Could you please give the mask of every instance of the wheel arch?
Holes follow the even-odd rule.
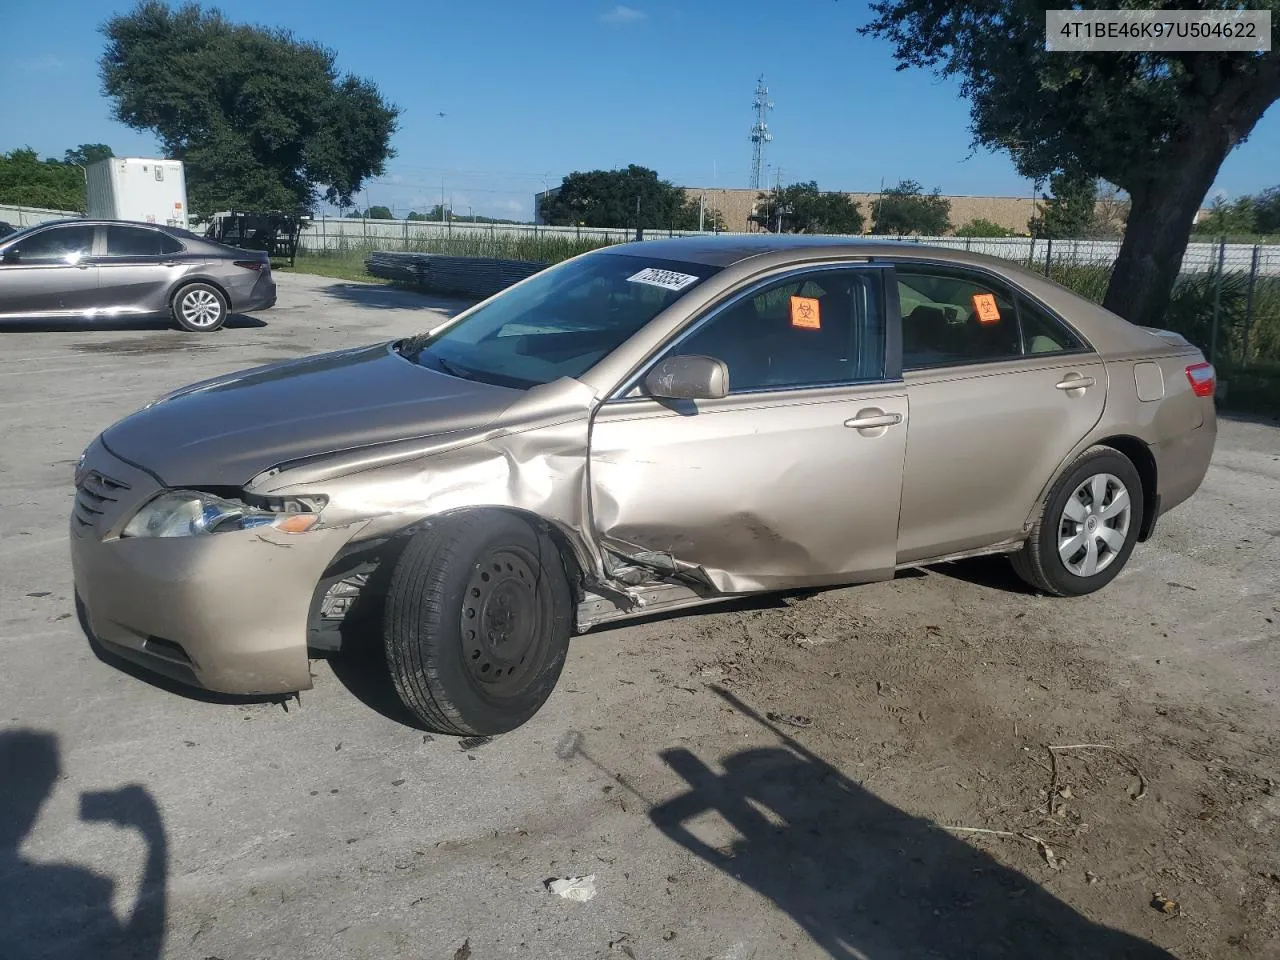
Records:
[[[1139,475],[1142,487],[1143,520],[1137,536],[1138,543],[1149,539],[1154,530],[1157,518],[1159,498],[1158,493],[1158,468],[1154,457],[1148,445],[1137,437],[1122,434],[1099,439],[1093,445],[1110,447],[1124,456],[1133,464]]]
[[[419,531],[433,523],[467,513],[482,512],[501,512],[519,518],[535,529],[545,531],[559,554],[575,603],[581,602],[585,594],[587,562],[581,553],[573,535],[560,525],[526,509],[500,504],[462,506],[424,517],[375,538],[348,542],[332,559],[316,583],[316,595],[313,599],[313,615],[326,588],[348,572],[362,565],[380,571],[381,575],[372,581],[377,589],[385,583],[384,579],[399,557],[406,543]]]
[[[177,298],[182,291],[193,284],[202,284],[214,288],[223,299],[226,305],[226,310],[228,317],[232,312],[232,303],[230,295],[224,286],[215,280],[204,276],[186,276],[175,283],[168,297],[168,304],[171,311],[175,308]]]

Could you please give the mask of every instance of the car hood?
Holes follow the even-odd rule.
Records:
[[[388,343],[267,365],[190,385],[160,399],[104,431],[101,439],[114,454],[154,474],[166,486],[241,486],[262,471],[289,461],[414,437],[436,435],[488,424],[523,395],[521,391],[447,376],[404,359]]]

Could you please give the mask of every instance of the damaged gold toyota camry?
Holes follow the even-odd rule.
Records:
[[[381,622],[391,679],[408,709],[440,732],[488,735],[519,727],[540,709],[560,676],[571,635],[602,623],[764,591],[884,580],[901,568],[981,554],[1007,553],[1020,576],[1048,595],[1085,595],[1112,581],[1161,514],[1190,497],[1203,480],[1215,442],[1214,368],[1180,335],[1132,325],[1049,281],[1003,261],[928,246],[769,236],[666,239],[608,247],[545,270],[416,337],[260,367],[185,387],[106,429],[87,449],[78,468],[70,538],[78,609],[87,632],[101,647],[182,682],[226,693],[279,693],[310,687],[309,649],[337,650],[359,623]]]

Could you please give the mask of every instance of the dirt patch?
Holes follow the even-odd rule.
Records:
[[[967,842],[1024,874],[1091,920],[1135,934],[1184,958],[1275,956],[1280,948],[1280,743],[1246,700],[1223,695],[1211,707],[1170,701],[1148,689],[1146,673],[1129,665],[1119,672],[1105,632],[1070,614],[1090,603],[997,592],[1004,616],[991,617],[992,593],[962,582],[941,591],[902,578],[890,584],[788,599],[778,608],[735,611],[689,618],[675,628],[693,648],[690,680],[672,680],[678,688],[694,683],[724,687],[763,713],[812,719],[812,726],[789,731],[810,750],[897,809],[956,831]]]
[[[177,352],[189,352],[206,350],[217,345],[207,342],[207,334],[168,332],[145,337],[69,344],[70,349],[83,353],[105,353],[115,355],[131,356],[150,355]]]

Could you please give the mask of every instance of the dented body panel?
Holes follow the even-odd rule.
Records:
[[[1020,549],[1046,491],[1072,458],[1096,443],[1133,443],[1154,463],[1155,503],[1162,512],[1194,493],[1206,471],[1215,433],[1213,399],[1193,395],[1184,369],[1201,355],[1178,337],[1134,327],[1048,281],[1006,262],[953,251],[888,243],[770,237],[652,240],[583,255],[697,264],[701,280],[576,376],[563,376],[520,389],[424,367],[387,343],[234,373],[179,390],[107,429],[88,449],[78,475],[71,548],[78,600],[87,629],[113,650],[185,682],[232,694],[306,689],[308,624],[318,607],[317,585],[330,582],[344,557],[402,538],[437,517],[463,510],[512,510],[553,532],[578,595],[578,629],[636,614],[693,606],[759,591],[885,579],[899,567],[953,556]],[[901,373],[901,321],[889,294],[884,377],[838,385],[733,393],[720,397],[682,402],[648,395],[642,376],[680,336],[744,292],[802,267],[891,267],[895,262],[938,263],[995,276],[1071,326],[1087,347],[1075,353]],[[249,529],[170,539],[137,539],[121,535],[132,516],[158,493],[177,488],[210,491],[254,504],[319,503],[319,523],[299,534]],[[444,332],[486,306],[481,303],[436,327]]]

